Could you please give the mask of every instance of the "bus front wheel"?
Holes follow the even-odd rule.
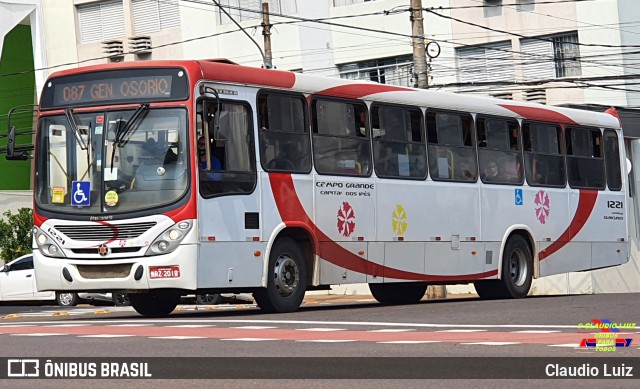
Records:
[[[180,294],[162,291],[153,291],[145,293],[139,293],[129,294],[130,305],[141,315],[149,317],[164,317],[169,315],[177,306],[180,300]]]
[[[265,312],[274,312],[283,313],[296,311],[301,304],[305,294],[307,283],[307,273],[303,253],[299,246],[293,239],[284,237],[277,240],[272,247],[269,260],[267,287],[257,290],[253,295],[258,306]]]
[[[425,295],[427,288],[427,284],[421,283],[373,283],[368,285],[373,296],[379,303],[396,305],[401,304],[411,304],[419,302]]]

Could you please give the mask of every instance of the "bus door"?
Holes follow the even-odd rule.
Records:
[[[259,191],[256,190],[257,182],[253,126],[253,113],[249,103],[256,95],[237,87],[237,101],[204,98],[197,101],[196,118],[196,136],[194,140],[197,152],[198,212],[200,247],[198,266],[198,288],[260,286],[262,278],[262,258],[254,255],[255,251],[261,250],[259,213],[260,209]]]

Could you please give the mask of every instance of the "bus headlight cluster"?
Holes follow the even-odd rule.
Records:
[[[192,221],[183,221],[178,223],[166,230],[157,238],[152,242],[146,253],[149,256],[169,253],[175,250],[179,245],[181,241],[185,238],[192,227]]]
[[[35,227],[34,232],[35,241],[38,249],[42,254],[49,257],[64,258],[65,256],[62,250],[58,244],[50,237],[39,228]]]

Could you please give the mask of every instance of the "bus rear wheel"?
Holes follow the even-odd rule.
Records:
[[[421,283],[378,283],[374,284],[368,284],[373,297],[380,303],[393,305],[406,304],[411,304],[419,302],[425,295],[427,288],[427,284]]]
[[[274,312],[283,313],[296,311],[301,304],[305,294],[307,283],[307,273],[303,254],[298,244],[292,238],[280,238],[274,244],[271,250],[269,262],[268,273],[267,287],[257,290],[253,295],[258,306],[265,312]]]
[[[149,317],[164,317],[169,315],[177,306],[180,300],[180,294],[162,291],[151,291],[153,292],[141,293],[135,293],[129,294],[130,305],[141,315]]]
[[[520,235],[514,235],[508,240],[503,253],[501,273],[503,277],[499,280],[481,280],[474,283],[475,288],[479,296],[484,299],[519,298],[526,297],[531,287],[533,275],[533,257],[529,246],[525,238]]]

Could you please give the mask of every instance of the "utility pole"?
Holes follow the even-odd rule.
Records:
[[[427,65],[425,49],[422,4],[422,0],[411,0],[410,12],[410,18],[412,25],[412,43],[413,51],[414,73],[417,81],[414,85],[418,88],[424,89],[428,88],[428,84]]]
[[[267,69],[273,68],[272,59],[271,41],[270,38],[271,34],[270,30],[271,26],[269,19],[269,4],[266,2],[262,2],[262,9],[263,19],[262,23],[264,40],[265,61],[265,65]]]

